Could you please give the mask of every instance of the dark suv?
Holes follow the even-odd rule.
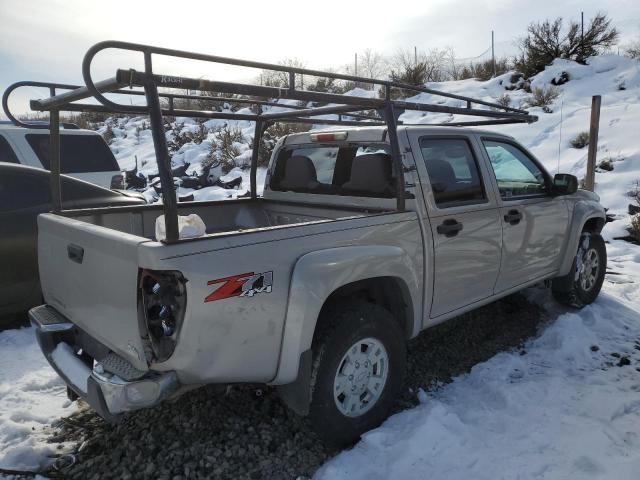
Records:
[[[0,326],[14,319],[12,315],[24,312],[29,308],[42,303],[38,272],[37,249],[37,215],[51,210],[51,203],[49,182],[50,172],[42,169],[16,164],[0,162]],[[111,190],[74,178],[61,175],[61,186],[64,209],[90,208],[112,206],[138,205],[146,203],[142,196]]]

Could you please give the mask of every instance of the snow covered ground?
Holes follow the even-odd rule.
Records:
[[[640,470],[640,354],[640,247],[613,238],[626,235],[629,222],[626,205],[633,202],[626,194],[640,178],[640,64],[617,56],[594,58],[587,67],[560,60],[534,79],[533,87],[541,87],[566,70],[572,79],[558,88],[560,93],[547,114],[537,107],[530,110],[541,118],[536,124],[491,127],[510,134],[530,148],[549,170],[584,175],[587,149],[573,149],[568,142],[580,132],[588,130],[590,95],[603,94],[598,160],[610,159],[615,169],[596,173],[596,190],[617,220],[604,227],[610,263],[602,294],[594,304],[578,312],[563,311],[544,294],[532,293],[556,319],[525,346],[526,354],[505,351],[437,390],[420,393],[421,406],[392,416],[381,427],[365,435],[360,443],[329,461],[315,474],[318,479],[364,478],[368,479],[405,478],[465,479],[526,478],[599,478],[636,479]],[[33,468],[45,463],[53,448],[44,442],[46,425],[77,408],[67,402],[63,385],[41,355],[30,328],[0,332],[0,468]],[[142,130],[139,140],[134,134],[137,119],[128,119],[118,128],[112,145],[123,168],[133,168],[133,156],[137,154],[143,173],[155,173],[150,131]],[[509,74],[484,82],[469,80],[429,86],[491,101],[508,92],[515,107],[526,101],[528,94],[522,91],[505,92]],[[173,160],[190,162],[197,169],[208,145],[183,147]],[[212,187],[196,192],[196,198],[222,198],[244,192]],[[406,114],[403,119],[428,123],[455,118],[441,115]],[[428,94],[416,96],[416,100],[433,101]],[[249,124],[240,126],[249,137],[252,133]]]
[[[501,353],[436,392],[420,392],[421,406],[393,416],[379,428],[366,434],[358,445],[327,463],[316,475],[317,479],[422,479],[426,477],[435,479],[560,478],[587,478],[636,479],[640,470],[640,374],[636,368],[640,363],[640,321],[637,307],[619,300],[608,287],[595,304],[577,313],[563,313],[536,338],[525,346],[526,355],[520,355],[519,351]],[[620,360],[611,354],[616,353],[631,360],[631,366],[617,367]]]
[[[0,332],[0,468],[15,469],[28,469],[35,468],[48,462],[47,456],[54,453],[56,445],[46,443],[48,427],[57,418],[71,414],[77,407],[67,400],[65,384],[48,364],[37,345],[32,328],[23,328]]]
[[[611,159],[615,170],[596,173],[596,190],[604,206],[619,219],[606,225],[603,235],[608,242],[608,272],[602,293],[594,304],[578,312],[563,311],[546,296],[539,299],[557,318],[525,347],[526,355],[521,356],[518,351],[501,353],[435,392],[420,392],[420,407],[393,416],[380,427],[366,434],[358,445],[329,461],[316,473],[316,479],[422,479],[577,478],[637,479],[640,471],[640,247],[612,238],[626,235],[629,218],[626,206],[634,201],[626,195],[640,178],[640,63],[612,55],[593,59],[588,67],[560,60],[535,78],[532,87],[548,86],[550,80],[566,70],[571,76],[570,82],[559,87],[560,95],[547,114],[537,107],[529,110],[540,118],[536,124],[489,127],[512,135],[528,147],[553,172],[572,173],[582,179],[586,168],[587,149],[573,149],[568,142],[580,132],[588,130],[591,95],[602,95],[598,160]],[[510,74],[485,82],[465,81],[431,85],[438,89],[490,100],[502,95]],[[403,118],[428,123],[455,118],[441,115],[406,114]],[[510,92],[514,107],[526,100],[526,92]],[[430,95],[418,95],[415,100],[433,101]]]

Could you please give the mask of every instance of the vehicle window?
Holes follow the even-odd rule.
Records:
[[[103,188],[94,184],[88,183],[69,177],[65,177],[61,177],[62,183],[62,197],[64,201],[77,201],[81,200],[85,201],[98,200],[102,199],[106,201],[112,198],[120,197],[121,195],[114,191]]]
[[[6,139],[0,134],[0,162],[19,163],[18,159],[13,150]]]
[[[511,144],[504,142],[485,140],[484,145],[489,156],[491,165],[495,174],[501,196],[503,199],[533,195],[545,194],[547,190],[545,175],[539,167],[519,148]]]
[[[279,152],[269,187],[275,191],[286,191],[307,193],[353,196],[367,196],[389,198],[395,196],[395,190],[392,169],[392,159],[389,146],[385,144],[351,144],[342,146],[328,145],[302,145],[284,149]]]
[[[436,204],[439,207],[446,207],[461,204],[468,204],[481,203],[487,201],[477,163],[469,144],[465,139],[435,139],[423,136],[420,140],[420,146],[423,158],[425,162]]]
[[[326,148],[304,148],[296,149],[295,155],[299,156],[308,157],[312,162],[316,172],[317,181],[326,184],[331,184],[333,177],[335,165],[339,151],[339,147],[328,147]]]
[[[6,174],[3,173],[0,177],[0,211],[5,212],[48,204],[50,202],[49,185],[45,179],[38,176],[15,174],[10,173]]]
[[[61,173],[105,172],[110,171],[120,171],[119,166],[107,144],[99,135],[60,135]],[[26,134],[26,140],[34,151],[46,170],[50,170],[50,147],[48,134]]]

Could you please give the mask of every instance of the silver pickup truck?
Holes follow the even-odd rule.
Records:
[[[576,308],[588,304],[597,297],[605,274],[606,250],[600,234],[606,215],[595,194],[578,189],[575,176],[548,174],[538,160],[512,138],[495,132],[449,127],[397,127],[407,187],[405,212],[395,211],[393,172],[387,130],[381,126],[289,135],[279,141],[271,159],[262,198],[177,205],[180,214],[199,214],[207,228],[205,236],[168,245],[154,239],[154,226],[162,208],[152,205],[75,211],[63,215],[43,214],[38,218],[40,274],[46,304],[31,311],[41,347],[55,369],[103,418],[114,419],[124,412],[149,407],[198,385],[247,382],[277,385],[284,401],[294,410],[309,417],[321,436],[335,443],[346,444],[385,419],[403,380],[406,341],[426,328],[541,281],[551,280],[555,298]]]
[[[577,190],[577,178],[562,173],[552,178],[531,154],[509,136],[459,127],[535,122],[538,118],[523,110],[416,85],[106,40],[90,48],[81,64],[85,86],[49,84],[53,96],[30,102],[32,110],[49,113],[53,213],[38,216],[38,258],[45,304],[29,311],[43,352],[74,394],[84,398],[104,419],[115,420],[128,411],[151,407],[200,385],[249,382],[276,386],[285,404],[309,419],[322,438],[337,445],[347,444],[383,421],[403,383],[407,340],[433,325],[541,281],[551,280],[554,297],[576,308],[592,302],[599,293],[606,269],[606,250],[600,234],[606,215],[595,194]],[[162,190],[163,204],[64,211],[61,203],[59,114],[61,110],[149,115]],[[252,122],[254,130],[248,197],[226,201],[177,203],[164,125],[166,115]],[[215,81],[154,73],[155,56],[269,70],[288,79],[288,85],[271,86]],[[262,195],[257,188],[257,169],[267,126],[275,122],[330,125],[336,128],[289,135],[274,144]],[[144,71],[118,69],[114,77],[94,83],[90,69],[95,56],[106,49],[143,55]],[[318,81],[313,90],[297,88],[303,78],[350,82],[370,89],[339,95]],[[195,238],[180,238],[179,216],[198,215],[205,232]],[[236,104],[233,112],[197,107],[211,98],[192,93],[213,92],[218,100]],[[410,125],[403,113],[419,112],[411,118],[430,121],[431,125]],[[145,106],[125,97],[144,94]],[[426,101],[416,101],[415,93],[426,95]],[[156,225],[166,232],[156,237]],[[78,103],[91,97],[98,102]]]

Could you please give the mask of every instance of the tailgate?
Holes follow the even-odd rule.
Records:
[[[137,309],[138,245],[148,239],[53,214],[43,214],[38,217],[38,248],[40,279],[45,302],[53,307],[92,337],[130,361],[137,369],[148,370],[138,324]]]

